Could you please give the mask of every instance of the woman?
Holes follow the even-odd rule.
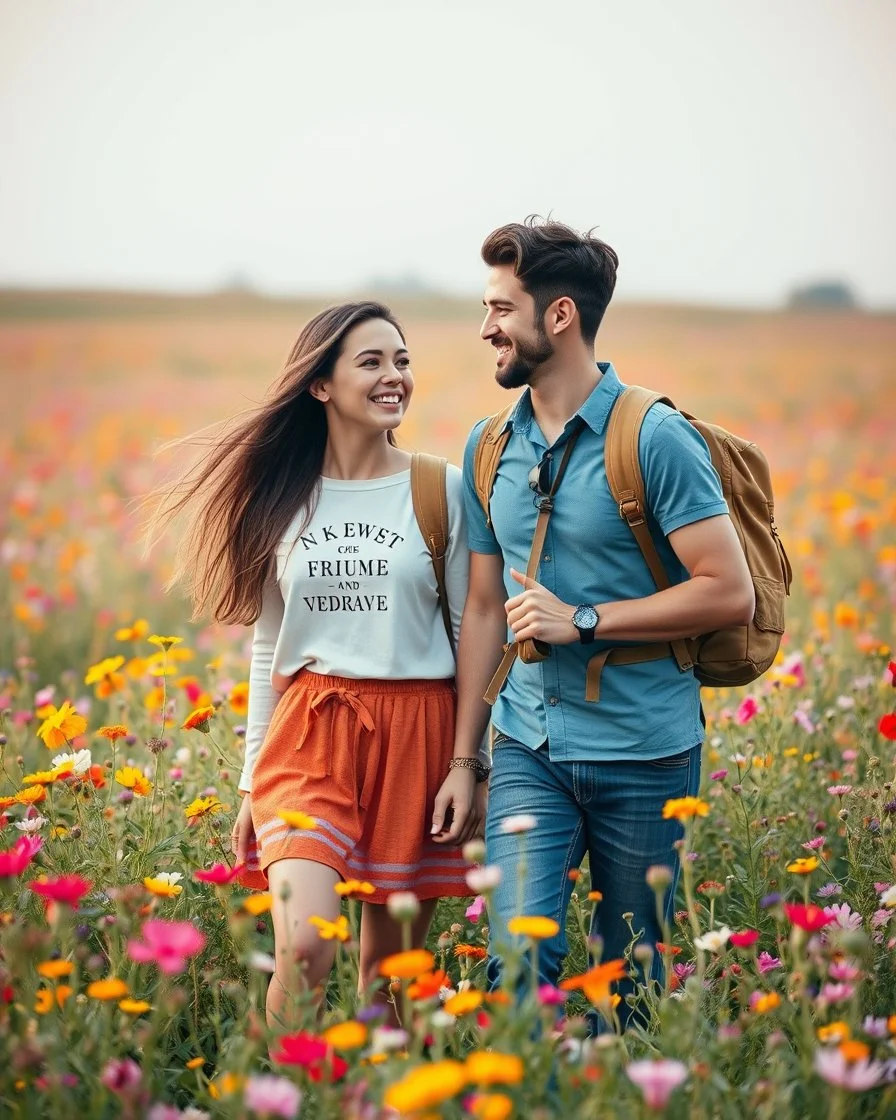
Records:
[[[248,866],[243,882],[272,892],[276,967],[266,1000],[270,1028],[291,1026],[292,997],[305,987],[322,988],[335,956],[335,940],[323,940],[309,918],[336,919],[340,911],[339,881],[366,881],[360,938],[360,985],[363,990],[376,980],[381,959],[401,949],[401,930],[383,905],[391,892],[412,890],[422,902],[413,930],[414,944],[423,944],[438,896],[468,895],[460,847],[443,844],[448,826],[433,823],[435,799],[451,769],[443,798],[470,814],[459,840],[471,837],[482,819],[475,787],[478,763],[452,760],[455,697],[453,653],[440,614],[431,559],[415,521],[410,490],[410,453],[397,448],[393,434],[408,409],[414,386],[404,334],[388,307],[363,301],[331,308],[312,319],[297,339],[280,379],[263,405],[216,444],[172,494],[166,520],[202,494],[201,509],[181,554],[178,574],[187,578],[198,615],[208,608],[219,622],[255,623],[241,804],[231,839],[236,858]],[[459,469],[448,467],[449,540],[445,581],[456,635],[469,575]]]

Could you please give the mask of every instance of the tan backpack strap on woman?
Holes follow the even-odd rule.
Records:
[[[436,580],[442,617],[452,652],[456,659],[456,647],[445,580],[446,555],[449,538],[448,510],[446,481],[447,459],[421,453],[413,453],[411,467],[411,492],[414,511],[418,526],[429,551]]]

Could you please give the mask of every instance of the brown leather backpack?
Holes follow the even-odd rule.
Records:
[[[411,484],[412,502],[417,523],[430,554],[436,580],[440,607],[446,632],[452,652],[456,656],[455,642],[445,581],[445,560],[449,534],[446,481],[447,459],[421,453],[413,453],[411,467]]]
[[[770,472],[765,456],[755,444],[734,435],[720,427],[681,412],[705,439],[754,582],[756,606],[751,624],[726,628],[690,639],[656,645],[657,652],[670,649],[682,671],[692,668],[701,684],[722,687],[749,684],[773,665],[784,629],[784,601],[789,592],[793,573],[776,527]],[[646,412],[657,402],[676,408],[669,398],[636,385],[622,391],[612,410],[605,445],[605,467],[610,491],[637,542],[659,591],[671,585],[647,526],[647,503],[638,452],[640,430]],[[510,434],[504,427],[515,405],[510,405],[487,422],[474,457],[474,485],[490,525],[490,497],[501,456]],[[619,664],[649,659],[649,644],[632,650],[621,647],[603,660]]]

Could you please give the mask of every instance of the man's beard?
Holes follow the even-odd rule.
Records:
[[[506,366],[496,371],[495,377],[498,384],[504,389],[515,389],[528,385],[533,374],[537,368],[553,356],[554,350],[542,326],[537,327],[538,340],[532,345],[520,342],[513,343],[513,356]]]

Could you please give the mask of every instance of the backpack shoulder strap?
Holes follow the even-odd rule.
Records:
[[[664,590],[670,586],[670,581],[647,525],[647,502],[639,455],[639,442],[642,425],[647,412],[655,403],[663,403],[674,409],[674,404],[669,398],[640,386],[628,386],[621,393],[611,412],[605,444],[605,470],[610,491],[618,506],[620,515],[627,523],[636,540],[658,590]],[[687,642],[682,639],[669,643],[682,670],[693,666],[693,654]]]
[[[411,494],[416,521],[430,554],[437,585],[439,601],[444,625],[452,651],[456,654],[455,643],[445,580],[445,560],[449,536],[447,493],[446,483],[447,459],[416,452],[412,457],[411,472]]]
[[[501,457],[510,435],[510,430],[504,430],[510,416],[516,406],[515,401],[504,409],[490,417],[484,427],[475,451],[473,469],[475,490],[486,517],[486,523],[491,528],[490,505],[491,494]]]

